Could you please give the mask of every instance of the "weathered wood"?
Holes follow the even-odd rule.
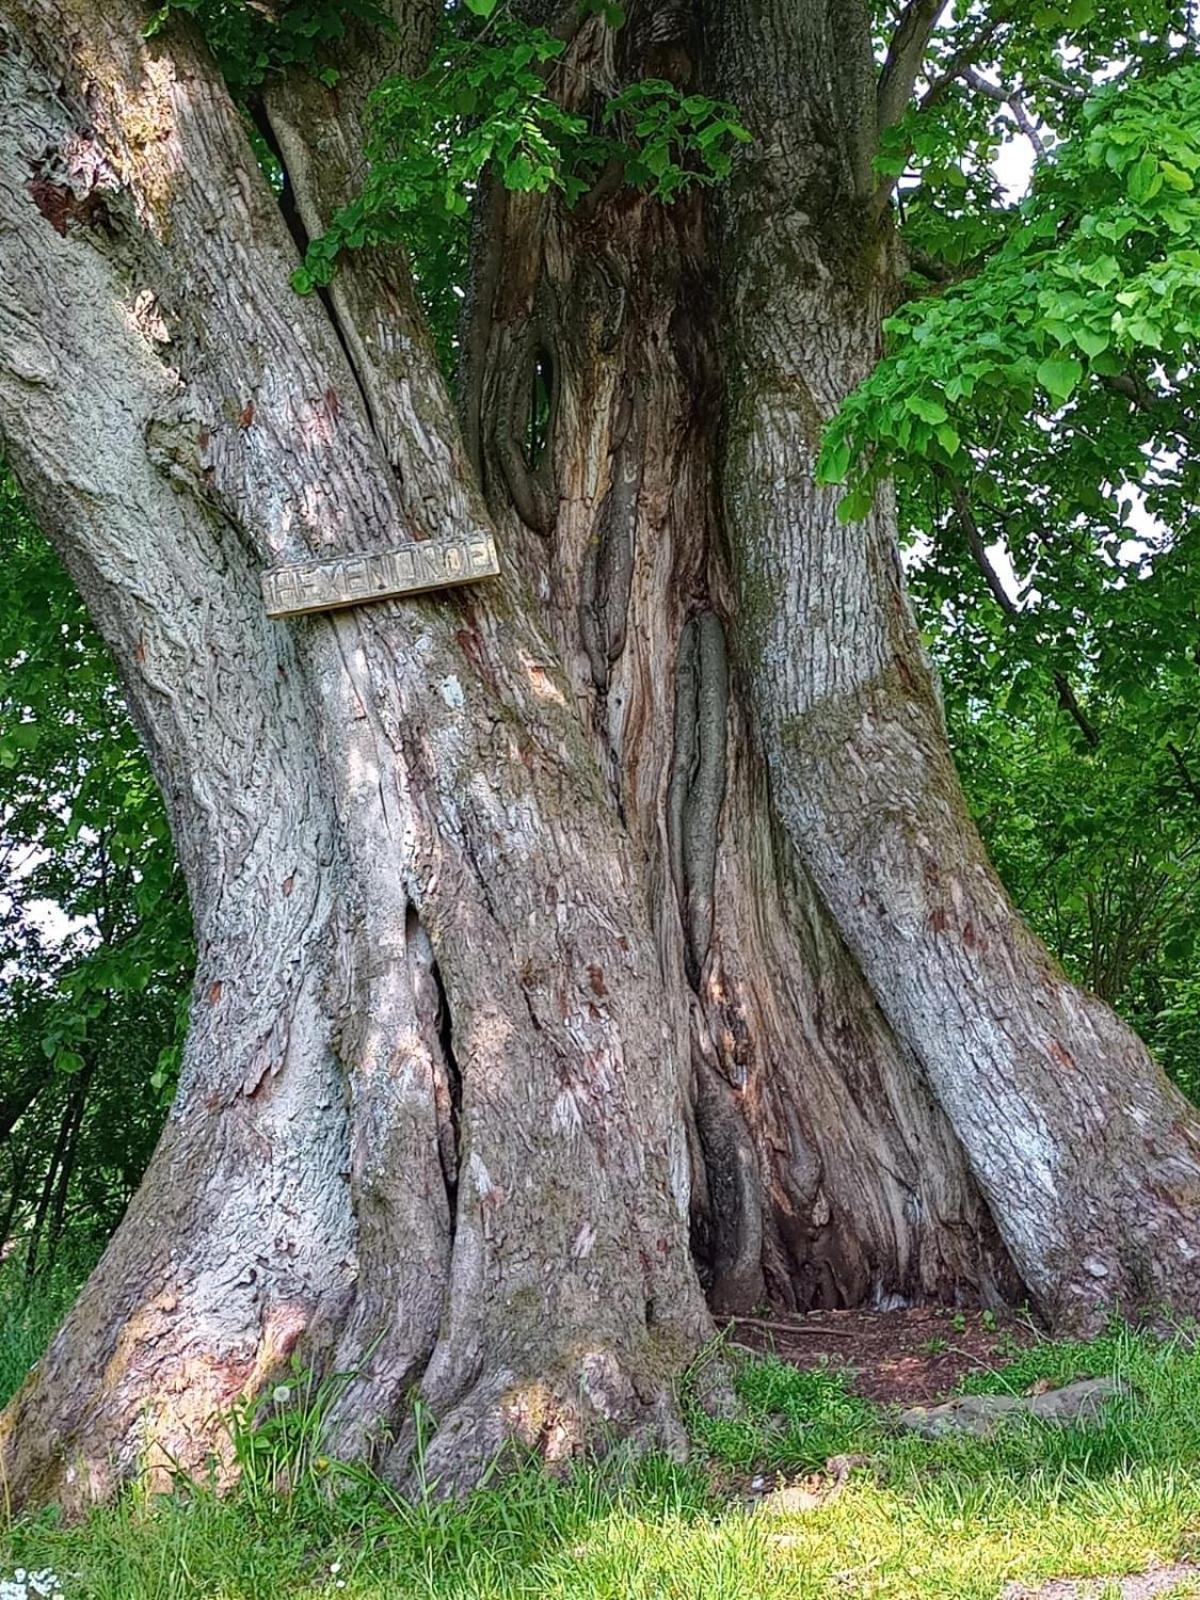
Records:
[[[394,596],[459,585],[499,574],[499,564],[493,536],[481,530],[460,538],[414,542],[387,550],[294,564],[263,572],[262,587],[267,614],[272,617],[284,617],[340,608]]]

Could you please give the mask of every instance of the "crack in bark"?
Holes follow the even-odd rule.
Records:
[[[697,989],[712,937],[714,915],[713,898],[721,812],[725,791],[729,680],[723,624],[715,612],[705,611],[690,619],[684,626],[677,653],[674,758],[667,802],[667,817],[673,882],[686,937],[686,966],[689,983]]]
[[[284,147],[291,130],[275,124],[266,101],[257,96],[251,106],[252,121],[280,168],[281,186],[276,196],[281,216],[296,247],[300,263],[306,257],[313,235],[304,218],[296,185],[292,177]],[[317,285],[313,291],[324,310],[330,327],[337,339],[354,382],[364,410],[377,437],[384,440],[377,410],[373,404],[369,386],[361,369],[360,351],[352,330],[340,311],[337,298],[327,285]],[[398,463],[393,458],[389,463],[398,480],[402,475]]]
[[[453,1046],[453,1022],[449,998],[432,945],[415,908],[409,905],[406,921],[406,941],[418,1018],[433,1067],[439,1160],[447,1194],[451,1248],[457,1224],[457,1201],[461,1156],[460,1122],[462,1106],[463,1077]]]
[[[636,379],[627,379],[615,428],[611,485],[596,516],[595,535],[581,574],[579,605],[579,627],[597,691],[603,694],[607,690],[611,668],[624,651],[644,465],[642,401]]]
[[[703,1154],[704,1194],[696,1196],[692,1210],[691,1246],[711,1310],[722,1315],[755,1307],[765,1299],[766,1287],[763,1268],[764,1244],[764,1193],[759,1161],[744,1118],[733,1099],[734,1092],[697,1048],[694,1053],[696,1081],[694,1103],[696,1130]]]

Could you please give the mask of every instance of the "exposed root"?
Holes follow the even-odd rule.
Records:
[[[428,1413],[420,1407],[399,1436],[386,1472],[407,1495],[460,1496],[500,1471],[511,1470],[533,1459],[552,1471],[563,1471],[575,1461],[619,1452],[631,1459],[658,1452],[680,1461],[687,1458],[689,1443],[670,1384],[634,1378],[609,1351],[599,1349],[583,1353],[568,1372],[522,1379],[509,1370],[487,1374],[436,1422],[436,1432],[427,1434]]]

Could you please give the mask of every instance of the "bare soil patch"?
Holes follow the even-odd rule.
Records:
[[[968,1373],[1002,1367],[1018,1349],[1038,1341],[1039,1329],[1028,1316],[1012,1313],[994,1313],[939,1307],[918,1307],[894,1311],[836,1310],[758,1318],[731,1318],[730,1336],[738,1345],[762,1353],[772,1353],[804,1370],[827,1365],[852,1373],[852,1388],[863,1397],[879,1403],[928,1404],[948,1398]]]
[[[1157,1597],[1192,1595],[1200,1594],[1200,1567],[1190,1563],[1180,1563],[1175,1565],[1155,1568],[1143,1573],[1119,1577],[1051,1580],[1037,1587],[1010,1585],[1004,1590],[1002,1600],[1117,1600],[1152,1600]]]

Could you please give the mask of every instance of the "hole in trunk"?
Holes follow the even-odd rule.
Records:
[[[545,347],[538,347],[534,353],[531,372],[529,402],[523,447],[526,466],[531,473],[536,473],[542,464],[549,441],[554,376],[553,361]]]

